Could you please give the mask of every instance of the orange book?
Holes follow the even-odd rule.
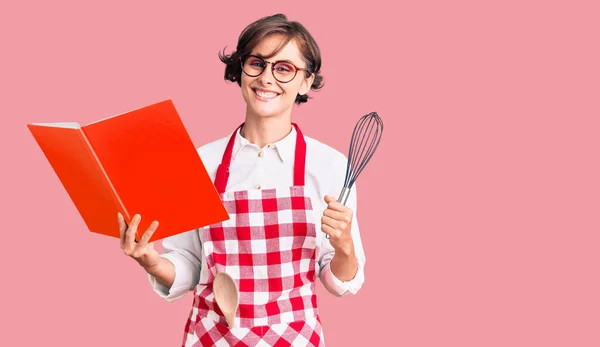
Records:
[[[144,233],[152,221],[156,220],[160,223],[151,241],[157,240],[229,219],[228,214],[180,118],[172,101],[168,100],[82,126],[76,123],[33,123],[27,125],[32,134],[91,232],[119,238],[117,212],[121,212],[128,224],[136,213],[143,217],[137,231],[136,240]]]

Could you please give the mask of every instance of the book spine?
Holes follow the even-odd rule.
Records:
[[[109,177],[106,172],[93,147],[82,128],[79,128],[78,131],[80,138],[84,143],[90,154],[94,159],[102,173],[106,184],[116,204],[122,212],[125,220],[131,220],[132,216],[130,216],[126,208],[122,202]]]

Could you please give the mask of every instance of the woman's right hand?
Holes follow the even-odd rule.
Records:
[[[120,212],[118,214],[118,221],[120,232],[120,244],[121,248],[126,255],[131,257],[135,260],[148,272],[150,272],[158,266],[160,259],[158,252],[154,248],[153,244],[148,242],[158,227],[158,221],[153,221],[149,227],[141,237],[139,242],[135,242],[135,237],[138,226],[141,220],[141,216],[137,214],[132,218],[131,225],[128,226]]]

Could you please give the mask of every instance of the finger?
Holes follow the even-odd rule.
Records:
[[[343,222],[347,224],[351,222],[352,217],[351,217],[350,213],[346,212],[341,212],[330,209],[327,209],[324,211],[324,215],[341,222]]]
[[[328,205],[333,202],[338,202],[336,201],[338,200],[333,197],[329,195],[325,195],[324,200]]]
[[[341,203],[334,199],[327,196],[326,197],[330,199],[326,199],[327,205],[328,203],[328,208],[336,211],[343,212],[348,211],[349,209]]]
[[[125,241],[125,233],[127,229],[127,225],[121,213],[119,211],[118,213],[118,221],[120,236],[120,242],[121,248],[123,248]]]
[[[146,231],[144,233],[140,239],[138,243],[137,248],[142,249],[146,246],[154,233],[157,229],[159,224],[158,221],[153,221]]]
[[[338,221],[332,218],[327,216],[323,216],[321,221],[323,225],[326,225],[334,229],[341,231],[345,230],[345,226],[344,223]]]
[[[141,220],[141,216],[137,213],[133,218],[126,233],[126,239],[125,244],[126,242],[126,247],[129,246],[133,246],[134,241],[135,239],[135,235],[137,231],[138,226]]]
[[[328,235],[329,235],[330,239],[335,240],[339,239],[339,231],[326,224],[322,224],[322,228],[321,226],[322,231]]]

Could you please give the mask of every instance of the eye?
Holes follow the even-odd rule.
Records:
[[[295,70],[293,66],[291,64],[282,62],[277,64],[276,63],[275,69],[279,72],[285,73],[289,72],[293,72]]]
[[[251,65],[249,66],[264,67],[265,63],[261,60],[255,57],[251,57],[247,60],[246,64]]]

